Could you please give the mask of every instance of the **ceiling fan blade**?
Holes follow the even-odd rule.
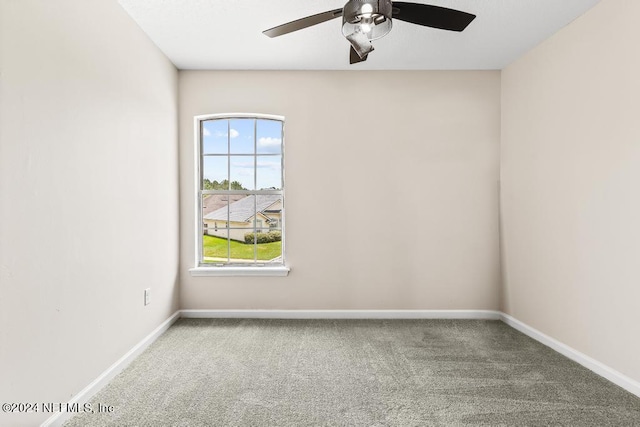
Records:
[[[325,12],[303,18],[277,26],[262,32],[269,37],[275,37],[306,28],[342,16],[343,9],[337,9]]]
[[[350,48],[350,64],[352,64],[366,61],[368,56],[368,54],[366,54],[361,58],[357,53],[353,47],[352,45]]]
[[[430,5],[405,2],[398,2],[394,1],[392,4],[393,10],[392,18],[415,24],[434,28],[461,32],[475,19],[476,15],[452,9]]]

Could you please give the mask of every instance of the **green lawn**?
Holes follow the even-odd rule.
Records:
[[[206,258],[214,258],[214,260],[226,261],[228,252],[228,246],[227,239],[220,238],[215,236],[203,235],[203,255],[206,261],[210,261]],[[273,242],[271,243],[259,244],[255,246],[257,249],[257,260],[266,261],[281,256],[281,242]],[[231,240],[230,242],[231,258],[236,259],[254,260],[254,244],[247,244]]]

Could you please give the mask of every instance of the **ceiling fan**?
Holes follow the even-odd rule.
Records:
[[[350,53],[350,64],[366,61],[368,54],[374,50],[371,41],[382,37],[389,33],[392,27],[392,18],[415,24],[434,28],[459,32],[463,30],[475,19],[475,15],[460,11],[443,7],[416,3],[385,0],[349,0],[343,8],[332,10],[303,18],[265,30],[264,34],[270,37],[276,37],[312,26],[342,16],[342,33],[351,44]]]

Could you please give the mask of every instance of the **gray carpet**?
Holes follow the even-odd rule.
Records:
[[[98,403],[114,405],[114,413],[78,414],[64,426],[440,426],[458,425],[523,426],[640,426],[640,399],[498,321],[454,320],[311,320],[181,319],[90,401],[95,409]]]

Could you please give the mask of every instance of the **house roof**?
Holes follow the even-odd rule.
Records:
[[[204,197],[203,199],[202,208],[203,210],[202,215],[205,216],[210,213],[223,207],[226,209],[229,200],[232,203],[237,201],[247,196],[246,195],[238,194],[233,194],[229,195],[225,194],[212,194]]]
[[[281,199],[281,195],[256,195],[254,200],[254,196],[247,196],[230,204],[228,213],[226,205],[205,215],[203,219],[237,222],[247,222],[254,216],[255,212],[262,212]]]

